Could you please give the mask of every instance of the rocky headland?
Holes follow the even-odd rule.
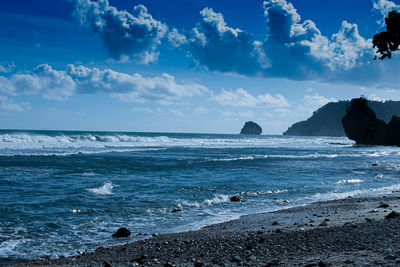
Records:
[[[346,136],[342,124],[342,118],[345,116],[347,107],[350,103],[350,101],[339,101],[337,102],[330,102],[314,112],[312,116],[306,120],[295,123],[291,126],[283,133],[284,135],[301,136]],[[377,117],[387,123],[389,123],[393,115],[400,115],[400,101],[387,101],[383,102],[367,100],[368,105],[375,113]]]

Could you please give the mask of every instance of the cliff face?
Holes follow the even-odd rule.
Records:
[[[260,135],[262,132],[262,128],[256,123],[252,121],[249,121],[248,123],[247,121],[241,130],[240,134],[247,134]]]
[[[316,111],[313,114],[310,118],[305,121],[298,122],[289,127],[287,131],[283,133],[284,135],[305,136],[346,136],[342,124],[342,119],[346,113],[346,107],[349,105],[350,101],[341,101],[337,102],[332,102],[327,104]],[[375,112],[377,117],[387,123],[391,120],[392,116],[400,114],[400,101],[389,101],[383,102],[371,101],[367,101],[369,107]]]

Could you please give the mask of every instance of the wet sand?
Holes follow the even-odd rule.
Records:
[[[18,264],[18,266],[310,266],[400,266],[400,217],[386,218],[393,211],[400,212],[400,192],[393,192],[392,194],[373,197],[345,199],[313,203],[306,206],[287,209],[274,212],[249,215],[243,216],[239,219],[205,227],[200,230],[154,236],[132,243],[127,239],[127,244],[113,247],[99,247],[94,252],[86,253],[77,256],[44,261],[32,261]]]

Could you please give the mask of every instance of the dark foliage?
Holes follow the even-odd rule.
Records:
[[[373,40],[373,47],[377,49],[377,54],[374,59],[380,59],[382,60],[386,58],[391,58],[393,52],[398,50],[400,45],[400,14],[395,11],[391,11],[385,19],[386,27],[386,31],[379,33],[374,35]]]

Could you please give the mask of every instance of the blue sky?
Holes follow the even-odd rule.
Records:
[[[330,101],[344,100],[362,95],[375,100],[400,100],[399,76],[396,72],[399,68],[399,59],[396,53],[392,60],[374,61],[371,40],[374,34],[384,30],[383,17],[390,11],[399,9],[400,1],[376,0],[339,0],[335,1],[303,0],[232,1],[218,0],[173,0],[167,1],[137,0],[2,0],[0,11],[0,127],[5,129],[105,130],[124,131],[238,133],[245,121],[252,120],[259,123],[266,134],[280,134],[294,122],[308,118],[315,110]]]

